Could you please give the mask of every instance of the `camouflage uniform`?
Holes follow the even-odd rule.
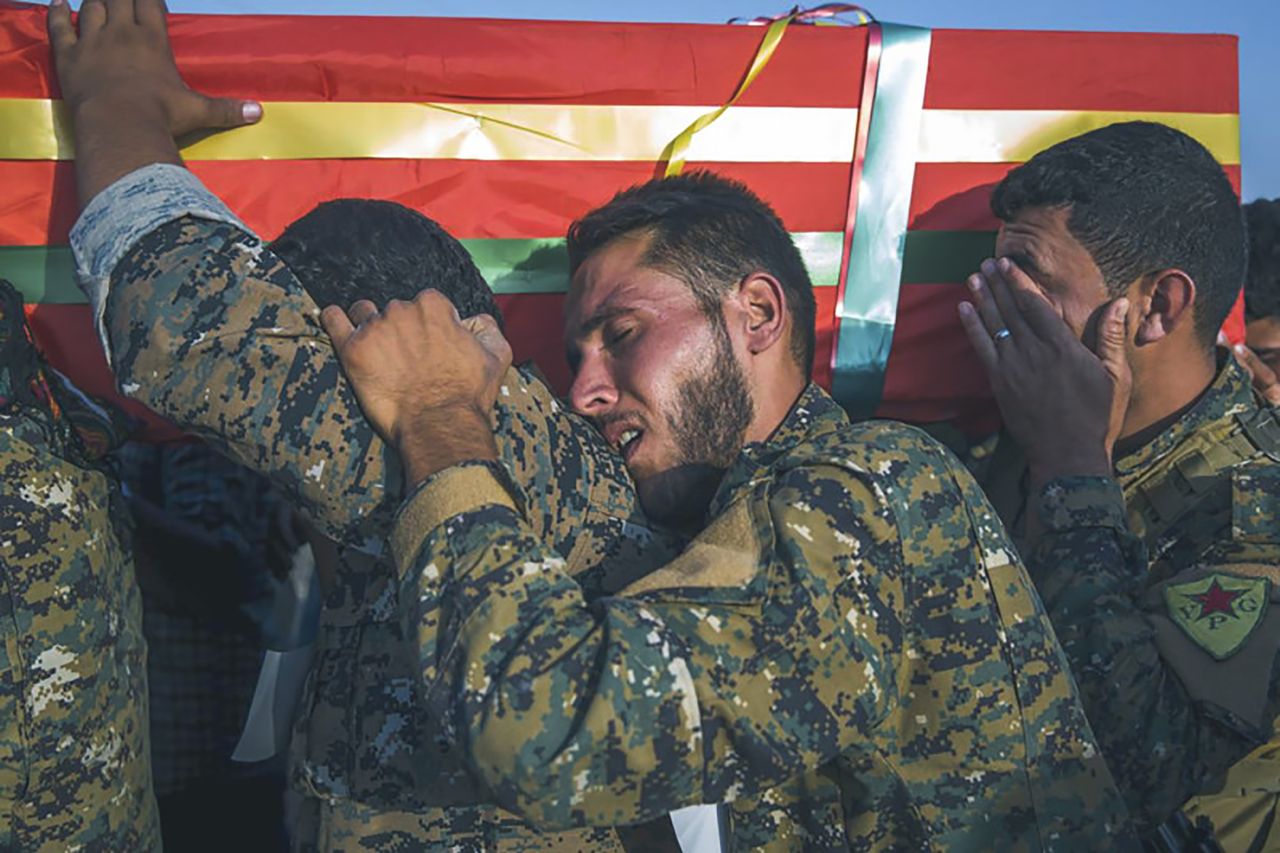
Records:
[[[22,376],[13,363],[0,360],[0,850],[58,851],[73,849],[124,851],[160,849],[160,833],[149,762],[147,715],[146,652],[141,630],[141,605],[114,480],[92,460],[70,424],[69,407],[79,403],[71,389],[48,390],[61,379],[53,374]],[[5,281],[6,298],[0,301],[0,327],[21,334],[21,302]],[[23,405],[13,391],[34,378],[46,405]]]
[[[1252,792],[1269,798],[1259,820],[1274,806],[1277,787],[1275,746],[1266,746],[1280,698],[1280,515],[1280,425],[1256,397],[1244,372],[1228,358],[1210,388],[1186,414],[1146,446],[1116,461],[1116,478],[1068,477],[1048,485],[1038,504],[1047,531],[1031,548],[1027,563],[1075,672],[1087,710],[1111,768],[1140,826],[1150,831],[1198,791],[1230,791],[1220,775],[1255,747],[1248,766],[1233,770],[1242,789],[1269,764],[1271,776]],[[990,458],[989,494],[1014,531],[1021,529],[1026,493],[1025,463],[1012,443],[1002,441]],[[1240,812],[1251,807],[1241,799],[1228,797]],[[1208,812],[1203,800],[1193,813]]]
[[[663,656],[697,640],[699,656],[667,661],[682,685],[696,674],[700,692],[650,699],[641,680],[615,706],[597,704],[581,731],[565,733],[565,713],[529,722],[505,758],[534,754],[573,733],[584,785],[603,769],[613,790],[586,808],[556,808],[550,787],[536,809],[511,793],[520,775],[502,774],[498,795],[545,826],[637,821],[689,803],[737,796],[738,847],[950,845],[1036,849],[1110,843],[1125,821],[1036,598],[975,487],[931,443],[897,427],[865,428],[846,449],[844,418],[816,388],[775,443],[751,452],[732,478],[733,510],[677,562],[650,578],[641,553],[666,562],[666,543],[649,539],[621,462],[581,420],[564,417],[542,385],[513,372],[499,401],[500,474],[522,498],[522,515],[490,505],[541,550],[521,577],[558,581],[567,605],[625,611],[644,621],[652,608],[687,627],[688,638],[632,625],[619,640],[644,646],[653,635]],[[437,702],[435,642],[397,657],[396,644],[431,636],[440,611],[417,603],[420,590],[387,585],[374,562],[400,486],[342,380],[311,306],[286,270],[229,216],[220,224],[203,196],[187,211],[129,214],[133,238],[84,240],[114,203],[109,189],[81,217],[78,255],[88,272],[118,269],[109,296],[91,279],[123,388],[269,473],[333,536],[348,544],[344,606],[366,615],[327,641],[334,653],[316,666],[304,783],[325,794],[330,822],[318,839],[327,846],[532,850],[557,843],[488,808],[431,809],[493,796],[469,774],[453,705]],[[540,662],[555,648],[566,653],[544,672],[566,714],[575,694],[590,703],[605,660],[583,659],[597,632],[576,649],[563,648],[564,637],[534,651]],[[707,713],[708,766],[690,771],[686,737],[668,731],[705,700],[728,712],[720,724]],[[413,538],[433,493],[464,496],[475,492],[434,487],[406,507],[401,538]],[[594,757],[580,739],[634,722],[635,734]],[[718,680],[711,656],[723,640],[725,663],[748,663],[753,681]],[[122,181],[116,199],[144,198],[150,168]],[[601,850],[612,837],[579,832],[566,845]],[[766,705],[764,682],[772,676],[788,696]],[[636,603],[606,597],[640,578]],[[797,465],[815,453],[826,480]],[[636,752],[659,762],[644,778]],[[539,707],[546,707],[545,683],[534,680]],[[779,545],[768,539],[776,511],[779,519]],[[570,581],[543,564],[580,572]],[[528,709],[521,695],[502,714]],[[752,621],[744,634],[732,626],[746,614]],[[399,609],[408,610],[412,624],[399,627]],[[840,514],[839,527],[813,526]]]
[[[324,849],[618,850],[617,834],[603,828],[543,836],[493,807],[445,808],[488,800],[457,758],[438,747],[432,722],[421,710],[414,645],[400,621],[393,567],[383,549],[402,493],[398,464],[365,422],[318,322],[318,310],[291,272],[184,170],[151,166],[104,191],[77,224],[73,239],[122,389],[250,467],[265,473],[338,545],[342,571],[322,613],[315,654],[291,748],[292,785],[306,796],[300,846]],[[625,466],[586,422],[563,413],[545,385],[528,371],[509,372],[495,418],[501,455],[527,494],[530,518],[593,595],[617,590],[675,552],[641,517]],[[110,288],[103,286],[102,275],[115,269]]]
[[[977,485],[954,458],[920,431],[890,422],[853,425],[828,395],[811,385],[769,441],[745,448],[711,503],[708,526],[676,560],[630,585],[622,596],[588,600],[526,518],[523,493],[500,463],[464,463],[431,476],[403,505],[392,539],[407,616],[417,627],[424,702],[440,721],[450,750],[461,751],[500,803],[540,827],[627,823],[700,802],[733,803],[733,848],[1031,850],[1127,847],[1127,818],[1083,715],[1063,655],[1020,563]]]

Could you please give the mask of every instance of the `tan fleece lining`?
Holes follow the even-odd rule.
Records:
[[[447,469],[432,476],[400,510],[392,536],[391,544],[396,563],[402,573],[411,567],[407,564],[413,560],[426,537],[449,518],[490,505],[500,505],[519,511],[517,504],[502,482],[485,466],[473,465]]]

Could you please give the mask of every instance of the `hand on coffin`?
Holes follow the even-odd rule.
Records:
[[[77,167],[82,205],[114,180],[135,169],[155,163],[181,164],[173,139],[196,131],[234,127],[258,121],[263,108],[254,101],[207,97],[188,88],[178,73],[168,39],[164,0],[83,0],[77,22],[73,23],[67,0],[52,0],[48,15],[48,29],[62,96],[74,122]]]
[[[1124,298],[1110,302],[1099,311],[1097,354],[1079,340],[1034,283],[1012,260],[984,261],[981,271],[967,281],[974,301],[960,304],[961,323],[987,372],[1006,427],[1027,454],[1034,480],[1042,482],[1065,475],[1111,475],[1111,452],[1123,422],[1131,387],[1131,375],[1124,348],[1128,303]]]
[[[322,312],[322,321],[367,419],[383,438],[399,451],[405,470],[407,487],[411,489],[431,474],[466,461],[497,459],[490,417],[504,375],[511,362],[511,348],[493,319],[486,314],[461,320],[452,304],[436,290],[425,290],[411,302],[391,301],[381,312],[367,299],[354,304],[349,313],[331,305]]]

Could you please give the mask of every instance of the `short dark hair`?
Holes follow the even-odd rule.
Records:
[[[359,299],[368,299],[381,307],[393,299],[410,300],[426,287],[439,290],[454,304],[462,318],[487,312],[502,322],[494,296],[466,249],[437,223],[422,214],[394,202],[366,199],[341,199],[324,202],[288,226],[269,248],[287,264],[320,307],[335,304],[346,309]]]
[[[623,235],[646,234],[650,240],[643,262],[687,282],[703,311],[714,321],[724,322],[721,307],[725,292],[753,272],[765,272],[775,277],[782,286],[793,321],[790,351],[808,376],[815,350],[815,302],[809,275],[788,231],[772,208],[743,184],[704,170],[658,179],[629,188],[572,224],[567,237],[571,276],[594,253]]]
[[[1125,122],[1098,129],[1056,144],[1010,172],[992,193],[991,208],[999,219],[1010,222],[1024,209],[1042,207],[1069,209],[1068,229],[1090,254],[1101,271],[1110,293],[1116,297],[1138,277],[1167,268],[1183,269],[1194,281],[1198,292],[1193,317],[1200,342],[1210,348],[1237,298],[1246,273],[1246,238],[1239,200],[1225,173],[1206,148],[1190,136],[1165,125],[1148,122]]]
[[[1259,199],[1244,206],[1247,223],[1249,243],[1248,273],[1245,286],[1245,307],[1247,319],[1280,318],[1280,199],[1265,200]]]

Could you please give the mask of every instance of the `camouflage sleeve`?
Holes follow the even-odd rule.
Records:
[[[398,503],[398,466],[386,464],[381,443],[366,423],[319,323],[318,310],[286,265],[265,248],[259,239],[233,224],[188,216],[165,223],[138,240],[114,267],[104,312],[105,332],[121,391],[197,434],[244,465],[265,474],[333,539],[380,549],[378,532],[388,528]]]
[[[187,216],[197,216],[203,220],[223,222],[248,230],[219,199],[211,194],[186,167],[158,163],[144,166],[122,177],[96,195],[86,206],[70,230],[69,240],[75,261],[77,282],[89,299],[97,332],[104,340],[103,315],[112,273],[125,253],[140,239],[166,223]],[[112,353],[108,350],[105,354],[110,365]]]
[[[1140,828],[1152,829],[1182,805],[1189,796],[1254,745],[1254,739],[1211,704],[1195,700],[1162,652],[1148,588],[1148,559],[1145,545],[1128,529],[1122,494],[1116,481],[1102,477],[1068,477],[1047,484],[1038,503],[1045,533],[1032,546],[1027,565],[1078,682],[1084,706],[1109,766]]]
[[[900,622],[902,549],[890,509],[874,490],[840,467],[822,465],[798,469],[730,504],[678,558],[620,596],[587,602],[554,553],[533,536],[518,507],[518,494],[492,462],[451,467],[428,480],[403,507],[392,538],[410,636],[417,636],[424,693],[432,714],[444,722],[446,744],[458,749],[500,804],[544,828],[635,823],[681,807],[753,796],[866,740],[899,703],[903,627]]]

